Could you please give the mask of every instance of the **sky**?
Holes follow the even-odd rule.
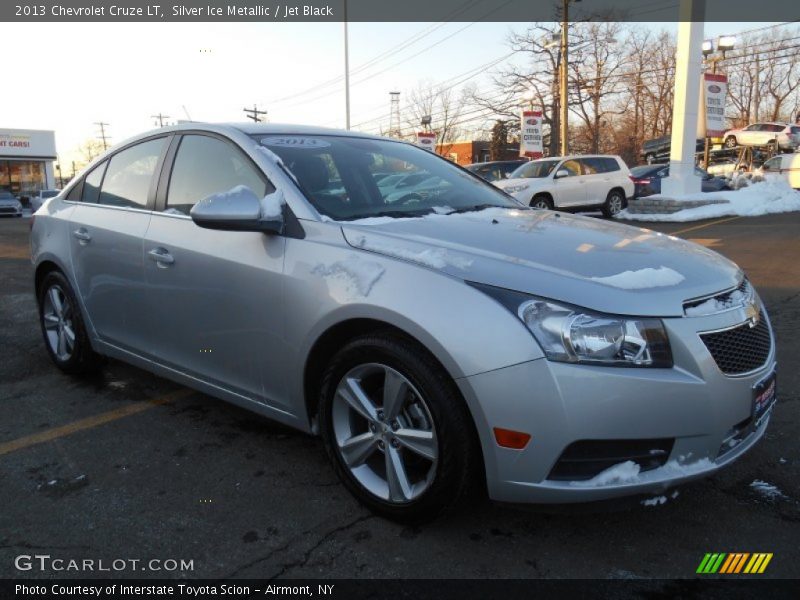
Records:
[[[58,155],[66,174],[71,160],[80,160],[78,146],[100,134],[96,122],[105,122],[113,144],[155,127],[154,114],[166,114],[170,123],[178,119],[232,122],[245,120],[244,106],[268,110],[268,121],[345,127],[343,23],[265,23],[1,23],[0,27],[4,48],[16,48],[13,54],[5,53],[4,75],[6,91],[0,100],[0,127],[55,130]],[[442,82],[468,72],[510,52],[506,41],[511,30],[524,31],[527,23],[350,23],[349,32],[351,83],[351,121],[355,129],[376,131],[377,119],[389,113],[389,91],[406,93],[423,81]],[[704,31],[707,39],[770,24],[765,23],[709,23]],[[642,28],[676,30],[675,23],[641,23]],[[490,89],[486,71],[471,79],[480,89]],[[413,42],[387,57],[386,52],[409,41]]]

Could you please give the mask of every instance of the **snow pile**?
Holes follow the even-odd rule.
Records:
[[[639,478],[640,466],[636,463],[632,461],[627,461],[613,466],[603,471],[591,479],[584,481],[574,481],[570,483],[574,486],[581,487],[601,487],[611,485],[636,482]]]
[[[667,501],[667,497],[663,496],[659,496],[643,500],[641,503],[644,506],[655,506],[665,504]]]
[[[437,214],[442,215],[446,215],[455,212],[455,211],[456,210],[451,207],[447,206],[435,206],[432,210]]]
[[[603,471],[591,479],[584,481],[572,481],[569,485],[580,487],[600,487],[612,485],[646,483],[640,476],[640,466],[631,460],[613,466]],[[690,476],[707,470],[715,466],[713,462],[706,457],[692,463],[679,462],[689,457],[680,456],[679,460],[672,460],[656,470],[659,474],[673,478]],[[677,491],[672,497],[677,497]]]
[[[362,259],[357,256],[352,256],[344,260],[333,263],[329,265],[320,264],[312,269],[313,273],[321,276],[332,285],[340,289],[347,298],[353,299],[359,296],[365,297],[369,295],[372,288],[384,273],[384,269],[380,264]]]
[[[389,245],[371,241],[367,241],[362,235],[354,240],[354,244],[360,248],[393,257],[418,263],[432,268],[441,269],[451,266],[464,270],[470,267],[474,261],[462,257],[454,256],[441,248],[432,248],[421,250],[417,250]]]
[[[785,182],[761,181],[735,191],[726,191],[692,194],[672,197],[668,199],[681,201],[700,200],[726,200],[726,203],[714,204],[681,210],[670,214],[631,213],[626,209],[617,214],[617,218],[626,220],[682,222],[729,216],[759,216],[768,214],[800,211],[800,192],[793,189]],[[660,196],[649,196],[648,199],[656,199]]]
[[[782,500],[787,498],[778,487],[767,482],[758,479],[751,482],[750,487],[767,500],[771,501]]]
[[[610,276],[602,277],[591,277],[592,280],[602,284],[622,289],[630,289],[628,290],[670,286],[679,284],[685,279],[683,275],[667,267],[662,266],[656,269],[652,268],[646,268],[634,271],[627,271]]]
[[[261,199],[261,218],[265,220],[281,220],[285,203],[284,194],[279,190],[267,195]]]

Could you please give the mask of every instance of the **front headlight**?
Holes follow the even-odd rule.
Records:
[[[662,321],[655,318],[633,318],[602,314],[582,308],[480,284],[471,284],[500,302],[520,318],[542,348],[547,358],[553,361],[614,366],[672,368],[673,362],[668,337]]]
[[[529,184],[518,184],[514,185],[510,185],[503,188],[505,192],[511,194],[519,192],[528,189]]]

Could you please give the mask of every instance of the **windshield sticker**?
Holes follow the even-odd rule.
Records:
[[[275,137],[265,137],[261,139],[261,144],[266,146],[281,147],[287,147],[303,149],[316,149],[329,147],[330,143],[319,138],[300,136],[277,136]]]

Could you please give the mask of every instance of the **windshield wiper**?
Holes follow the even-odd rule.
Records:
[[[475,212],[483,210],[490,208],[506,208],[510,209],[513,207],[506,207],[498,205],[486,203],[471,206],[463,207],[454,209],[451,214],[458,213]]]

